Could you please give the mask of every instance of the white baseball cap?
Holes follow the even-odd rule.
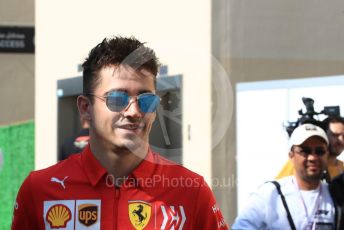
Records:
[[[289,148],[290,150],[293,145],[300,145],[309,138],[313,136],[318,136],[325,140],[325,141],[329,146],[329,142],[326,134],[324,130],[321,128],[312,124],[304,124],[299,126],[293,131],[289,140]]]

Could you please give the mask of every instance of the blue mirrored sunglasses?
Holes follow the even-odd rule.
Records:
[[[145,93],[135,96],[129,96],[126,92],[120,91],[111,91],[105,96],[99,96],[92,94],[85,94],[87,95],[94,96],[106,102],[106,104],[109,110],[115,112],[119,112],[125,109],[129,104],[132,98],[134,98],[138,103],[139,109],[140,107],[141,112],[146,113],[148,113],[155,112],[160,102],[160,98],[159,96],[152,93]]]

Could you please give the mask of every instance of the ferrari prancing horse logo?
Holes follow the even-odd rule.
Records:
[[[145,228],[149,222],[151,215],[151,207],[149,203],[142,201],[129,201],[128,208],[128,212],[131,224],[133,225],[136,230],[141,230]]]

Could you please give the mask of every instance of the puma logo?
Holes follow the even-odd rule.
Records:
[[[54,177],[51,178],[51,182],[55,182],[61,184],[61,186],[65,189],[66,188],[64,184],[64,182],[68,177],[67,175],[66,178],[65,176],[63,180],[59,180],[58,178]]]

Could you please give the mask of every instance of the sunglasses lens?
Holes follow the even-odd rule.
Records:
[[[160,97],[154,94],[143,94],[138,97],[138,102],[140,109],[143,113],[148,113],[155,112],[160,102]]]
[[[326,152],[326,150],[320,147],[315,149],[315,154],[319,156],[323,156]]]
[[[123,110],[128,104],[129,100],[129,97],[127,93],[118,91],[113,91],[115,92],[110,92],[107,97],[107,101],[106,102],[109,109],[114,112],[119,112]]]
[[[309,147],[303,146],[301,150],[301,151],[305,157],[306,156],[307,156],[311,154],[312,153],[312,149]]]

